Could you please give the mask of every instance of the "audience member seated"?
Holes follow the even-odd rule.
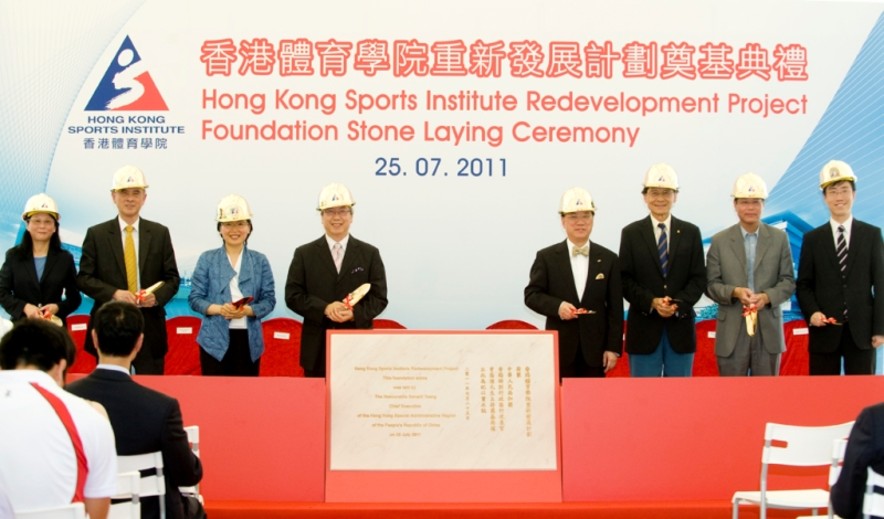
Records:
[[[82,501],[91,519],[106,519],[111,497],[115,493],[117,467],[113,432],[107,419],[92,404],[61,389],[65,370],[73,361],[74,346],[64,328],[43,320],[26,319],[15,325],[0,341],[0,454],[0,493],[5,493],[15,511],[63,505]]]
[[[101,403],[107,410],[116,438],[116,447],[119,455],[131,455],[162,451],[166,484],[166,518],[173,519],[199,517],[204,513],[195,500],[183,500],[177,487],[196,485],[202,478],[202,463],[191,451],[183,425],[179,403],[175,399],[134,382],[130,376],[131,364],[142,346],[144,321],[138,308],[128,303],[113,301],[104,304],[93,317],[92,338],[99,355],[99,364],[92,374],[71,384],[67,389],[76,395]],[[142,498],[142,518],[159,518],[159,505],[158,498]]]
[[[863,498],[866,487],[867,469],[871,466],[877,473],[884,473],[884,403],[864,408],[857,418],[849,436],[842,468],[838,479],[831,491],[831,499],[834,512],[843,519],[863,518]]]

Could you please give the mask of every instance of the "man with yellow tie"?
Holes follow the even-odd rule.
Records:
[[[163,374],[167,342],[164,305],[178,292],[180,279],[169,232],[166,226],[140,218],[140,211],[146,200],[147,185],[143,172],[135,166],[124,166],[115,172],[111,191],[112,199],[118,210],[118,217],[89,228],[84,239],[77,282],[81,292],[94,299],[92,316],[103,303],[112,300],[123,301],[140,306],[145,322],[143,347],[132,364],[137,374]],[[92,343],[91,322],[86,335],[85,351],[97,355]]]
[[[538,251],[530,273],[530,280],[524,291],[525,304],[533,310],[547,317],[545,329],[558,331],[559,377],[602,377],[615,366],[622,351],[623,307],[620,265],[617,255],[610,250],[589,240],[594,221],[595,206],[589,192],[581,188],[571,188],[563,194],[560,206],[560,218],[568,239]]]

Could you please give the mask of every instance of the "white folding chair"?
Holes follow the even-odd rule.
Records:
[[[821,488],[794,490],[768,490],[768,476],[769,466],[796,466],[800,467],[831,466],[835,439],[845,439],[849,434],[854,422],[848,422],[843,424],[828,426],[796,426],[771,423],[766,423],[760,482],[760,491],[737,491],[732,498],[732,518],[737,519],[740,505],[745,504],[760,506],[760,519],[766,519],[767,508],[788,509],[814,509],[829,508],[829,491]]]
[[[135,471],[140,473],[140,497],[146,497],[157,496],[159,501],[160,518],[165,519],[165,496],[166,492],[163,468],[163,460],[161,451],[136,455],[118,456],[118,471],[122,473]]]
[[[198,425],[184,427],[184,428],[191,446],[191,449],[195,456],[200,457],[200,429]],[[199,492],[199,484],[192,486],[183,486],[178,488],[182,495],[189,495],[197,498],[201,504],[204,504],[203,496]]]
[[[840,438],[833,441],[832,462],[829,470],[828,485],[830,491],[832,487],[836,482],[840,474],[842,467],[847,444],[847,439]],[[828,511],[827,515],[828,519],[840,519],[840,517],[834,514],[830,500],[828,504]],[[814,515],[812,516],[800,516],[795,519],[810,519],[818,516]]]
[[[86,519],[85,508],[83,502],[79,502],[56,507],[52,507],[19,511],[14,514],[17,519]]]
[[[141,515],[140,497],[141,475],[138,471],[130,471],[117,474],[117,493],[113,496],[113,500],[124,499],[124,501],[111,504],[108,515],[108,519],[140,519]]]
[[[876,517],[884,517],[884,475],[877,473],[869,466],[867,473],[866,489],[863,502],[863,515],[864,519],[868,519]]]

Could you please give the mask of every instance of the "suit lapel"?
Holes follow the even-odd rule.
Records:
[[[333,258],[324,234],[321,238],[314,242],[314,245],[317,249],[317,256],[322,258],[322,262],[329,271],[333,279],[337,279],[338,273],[335,267]]]
[[[107,248],[112,251],[118,274],[122,280],[122,286],[126,287],[126,270],[123,252],[122,238],[119,227],[119,221],[115,218],[107,223]]]
[[[241,287],[246,285],[252,276],[252,271],[253,271],[247,246],[244,246],[240,256],[240,271],[238,275],[238,281]],[[229,259],[226,264],[230,264]]]
[[[830,225],[827,223],[824,230],[823,237],[823,245],[825,248],[825,255],[830,264],[830,267],[836,271],[840,272],[840,266],[837,257],[837,246]],[[849,243],[848,245],[848,253],[849,251]]]
[[[746,254],[743,237],[738,223],[737,225],[733,226],[729,234],[731,253],[735,256],[741,267],[743,274],[746,275],[748,271],[746,263]]]
[[[566,277],[568,281],[567,285],[572,294],[569,299],[577,301],[579,300],[573,272],[571,266],[570,257],[570,253],[568,249],[568,243],[566,239],[554,251],[555,270],[562,273],[562,275]],[[586,290],[584,287],[584,297],[586,294]],[[592,248],[590,247],[590,252]]]
[[[769,249],[772,236],[768,229],[764,224],[760,224],[757,233],[758,236],[756,246],[756,252],[754,266],[754,272],[758,273],[758,269],[764,256]]]
[[[350,272],[355,266],[360,256],[359,252],[360,248],[359,242],[351,235],[348,241],[347,247],[344,252],[344,256],[342,261],[341,270],[338,275],[339,279],[345,272]]]
[[[848,251],[847,254],[847,259],[846,274],[852,270],[855,259],[861,255],[858,252],[860,247],[861,238],[858,238],[862,232],[860,224],[858,226],[856,219],[853,219],[851,223],[851,227],[848,231],[850,237],[847,244]],[[852,247],[855,243],[856,248]],[[855,252],[852,255],[851,251]],[[836,264],[837,262],[837,256],[836,258]]]
[[[669,271],[672,273],[674,261],[677,256],[675,252],[680,245],[681,239],[682,225],[681,221],[672,216],[668,239],[669,239]]]
[[[41,298],[43,294],[43,289],[42,280],[46,279],[50,279],[50,274],[52,270],[57,262],[59,255],[57,251],[50,249],[47,255],[46,262],[44,266],[43,276],[41,280],[38,281],[38,285],[40,286]],[[36,271],[34,271],[35,275],[36,278]]]
[[[26,258],[21,261],[24,263],[24,269],[30,279],[28,280],[35,286],[40,287],[40,281],[37,277],[36,267],[32,251],[30,251]],[[44,267],[44,277],[46,270]],[[48,258],[47,260],[47,267],[48,265]]]
[[[590,287],[597,277],[601,275],[603,276],[602,269],[602,259],[598,252],[598,248],[590,242],[590,250],[586,283],[581,301],[587,301],[591,293]]]
[[[139,265],[139,274],[143,273],[146,268],[147,258],[149,254],[151,243],[151,238],[152,236],[149,224],[143,219],[141,219],[139,227],[139,245],[138,243],[139,251],[138,257]]]
[[[652,261],[656,266],[658,273],[662,276],[663,274],[659,259],[659,254],[657,244],[657,239],[655,238],[654,221],[650,216],[645,220],[646,224],[640,227],[641,237],[642,241],[644,241],[648,248],[650,256],[656,261]],[[672,244],[670,240],[670,252],[672,249]],[[672,254],[670,254],[670,262],[671,260]]]

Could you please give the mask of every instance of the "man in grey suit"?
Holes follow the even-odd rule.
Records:
[[[297,248],[289,268],[285,289],[285,300],[288,307],[304,318],[301,336],[300,365],[304,368],[306,377],[324,377],[326,373],[326,329],[371,329],[374,320],[387,306],[387,289],[384,265],[377,248],[350,235],[349,231],[353,218],[353,198],[349,190],[341,184],[334,183],[325,187],[320,194],[318,207],[325,234],[318,239]],[[343,302],[347,295],[365,283],[370,283],[370,290],[358,304],[350,305]]]
[[[126,302],[137,305],[141,310],[145,323],[143,348],[132,364],[137,374],[163,374],[167,340],[164,305],[169,302],[179,289],[180,278],[169,232],[165,226],[140,217],[140,211],[146,201],[148,185],[141,170],[133,166],[124,166],[115,172],[111,191],[112,199],[118,210],[117,217],[89,228],[84,239],[77,282],[81,291],[94,300],[85,346],[87,352],[97,356],[91,333],[91,321],[100,306],[110,300]],[[148,295],[144,290],[162,281],[164,285]]]
[[[739,223],[714,235],[707,256],[707,295],[719,305],[717,319],[715,348],[720,376],[778,375],[780,354],[785,350],[781,304],[787,301],[795,291],[792,257],[786,233],[760,221],[767,193],[766,183],[754,173],[747,173],[736,180],[732,194]]]

